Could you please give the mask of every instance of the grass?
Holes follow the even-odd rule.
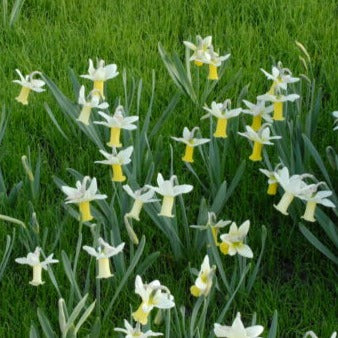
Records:
[[[47,102],[55,113],[62,127],[67,132],[67,123],[50,94],[33,95],[30,106],[24,108],[13,100],[20,88],[10,82],[17,77],[13,69],[18,68],[27,73],[34,70],[42,70],[68,94],[72,95],[68,72],[71,67],[78,74],[86,73],[88,58],[99,57],[116,63],[120,70],[126,68],[129,74],[142,78],[146,92],[151,93],[151,70],[156,70],[156,89],[155,110],[160,114],[176,91],[156,50],[159,40],[166,49],[183,53],[182,41],[198,35],[213,35],[215,45],[225,52],[232,52],[231,60],[224,79],[224,84],[240,71],[240,77],[236,86],[226,95],[235,101],[241,88],[250,83],[248,100],[267,90],[267,83],[259,68],[269,70],[273,61],[280,60],[296,74],[304,72],[294,40],[302,42],[310,52],[316,77],[323,88],[324,96],[317,138],[319,149],[333,143],[336,135],[331,132],[333,120],[329,114],[338,107],[338,97],[335,93],[338,86],[338,78],[334,76],[337,47],[336,1],[327,0],[324,7],[320,0],[252,1],[185,1],[181,0],[107,1],[71,0],[49,1],[32,0],[25,2],[20,18],[13,29],[3,31],[0,37],[0,71],[2,82],[0,89],[1,103],[6,105],[11,113],[9,125],[1,147],[0,162],[7,183],[11,185],[25,177],[19,160],[29,147],[35,160],[40,149],[42,156],[42,194],[35,206],[41,227],[63,227],[61,241],[54,253],[59,256],[61,249],[71,254],[76,244],[77,225],[60,210],[63,197],[51,179],[53,174],[72,184],[73,180],[66,172],[66,168],[71,167],[90,175],[100,177],[105,175],[105,168],[92,164],[98,157],[97,149],[85,138],[66,143],[51,122],[43,107],[43,101]],[[232,314],[240,310],[246,318],[256,310],[259,322],[267,326],[274,309],[279,309],[280,337],[295,337],[312,328],[319,336],[326,337],[338,326],[334,304],[336,275],[334,266],[312,247],[292,224],[290,219],[275,214],[267,196],[260,197],[265,180],[260,176],[253,182],[251,177],[257,176],[255,166],[248,164],[245,177],[225,208],[224,217],[241,221],[250,218],[254,224],[250,241],[252,247],[259,246],[259,231],[254,230],[264,223],[268,229],[268,241],[261,271],[249,299],[241,296],[232,307],[226,321],[231,322]],[[36,308],[41,307],[56,318],[57,296],[49,282],[42,288],[27,287],[28,271],[14,263],[14,257],[25,255],[26,251],[17,240],[10,264],[0,285],[1,294],[0,313],[0,336],[20,337],[27,334],[31,321],[37,321]],[[146,254],[160,249],[161,257],[148,272],[147,279],[158,278],[175,291],[176,303],[192,302],[185,294],[191,282],[185,261],[179,268],[171,262],[169,248],[164,237],[149,223],[141,225],[147,238]],[[199,124],[200,111],[183,97],[162,132],[163,136],[176,135],[181,132],[181,126]],[[121,326],[122,321],[129,313],[129,302],[136,302],[132,294],[133,284],[131,280],[129,291],[123,293],[109,324],[104,329],[103,337],[111,335],[114,326]],[[30,212],[26,202],[28,194],[22,193],[15,208],[6,208],[0,204],[0,212],[25,220],[29,220]],[[117,96],[123,95],[120,77],[109,82],[109,90]],[[5,242],[5,235],[11,232],[11,225],[0,223],[0,249]],[[68,285],[60,264],[55,270],[58,279],[64,280],[65,289]],[[191,180],[187,172],[180,168],[177,174]],[[101,185],[108,188],[108,179],[104,178]],[[176,156],[183,149],[174,146]],[[197,268],[201,258],[191,264]],[[163,258],[166,265],[158,264]],[[177,286],[177,276],[181,278]]]

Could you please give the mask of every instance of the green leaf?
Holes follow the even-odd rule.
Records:
[[[272,321],[267,338],[275,338],[277,337],[278,321],[278,313],[275,309]]]
[[[54,332],[50,323],[48,319],[44,313],[42,309],[38,308],[37,311],[38,318],[42,329],[47,338],[56,338],[57,336],[55,332]]]

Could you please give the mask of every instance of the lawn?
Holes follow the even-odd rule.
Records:
[[[12,207],[0,202],[0,213],[14,217],[28,223],[34,207],[42,233],[48,227],[47,243],[49,247],[60,229],[60,239],[54,251],[55,256],[60,259],[62,249],[72,258],[77,243],[78,223],[66,213],[62,205],[65,197],[53,181],[53,176],[59,177],[70,186],[75,186],[75,179],[67,172],[67,168],[74,168],[82,174],[97,177],[101,192],[111,196],[112,187],[105,167],[93,163],[101,158],[96,146],[83,134],[77,132],[78,137],[73,137],[72,129],[50,91],[32,95],[28,107],[15,102],[20,87],[11,82],[16,78],[16,67],[26,74],[35,70],[43,71],[69,98],[76,102],[69,74],[71,68],[77,74],[86,74],[89,59],[102,58],[108,63],[116,63],[120,72],[125,68],[129,78],[142,79],[144,95],[140,111],[140,121],[144,120],[152,88],[152,71],[155,71],[156,84],[151,129],[177,91],[159,55],[158,46],[159,41],[166,50],[184,56],[183,40],[193,41],[196,35],[212,35],[214,44],[224,53],[231,53],[225,74],[215,88],[209,104],[218,94],[217,90],[236,77],[235,84],[227,91],[222,99],[230,98],[235,105],[242,88],[249,84],[246,99],[253,101],[257,95],[268,91],[268,83],[260,68],[270,71],[273,64],[280,60],[297,76],[305,72],[295,40],[301,42],[309,52],[317,86],[322,88],[322,99],[317,130],[312,140],[321,154],[328,145],[336,145],[337,135],[333,131],[333,119],[331,114],[338,106],[336,62],[338,47],[337,1],[301,0],[210,1],[110,0],[93,1],[85,0],[26,0],[19,18],[14,27],[10,28],[1,23],[0,46],[0,68],[2,83],[0,90],[1,103],[10,114],[8,126],[0,148],[0,166],[7,185],[11,187],[21,180],[26,181],[17,201]],[[218,218],[235,220],[240,224],[247,219],[251,219],[250,245],[259,254],[261,230],[263,223],[267,229],[266,247],[257,279],[249,297],[239,291],[223,322],[231,323],[238,310],[248,323],[252,314],[257,312],[257,321],[265,327],[269,326],[274,310],[278,310],[279,337],[301,337],[307,330],[313,330],[321,337],[328,337],[338,327],[336,299],[336,266],[308,242],[291,219],[277,213],[265,192],[267,180],[258,172],[256,163],[247,161],[245,172],[236,190],[219,214]],[[14,258],[26,256],[27,250],[17,238],[9,263],[0,284],[0,337],[27,337],[32,322],[38,323],[36,308],[42,308],[57,327],[57,307],[58,295],[46,273],[44,286],[36,288],[29,285],[30,270],[15,263]],[[198,252],[189,259],[174,260],[167,239],[154,225],[150,217],[145,217],[134,227],[139,236],[146,235],[144,258],[158,250],[160,255],[143,276],[147,282],[157,278],[173,292],[177,306],[185,304],[189,313],[195,301],[187,291],[193,281],[188,267],[199,268],[206,250]],[[182,147],[168,137],[181,135],[183,127],[203,124],[202,131],[208,133],[208,123],[199,121],[204,110],[194,105],[186,96],[181,95],[175,108],[160,130],[161,139],[152,139],[153,145],[163,141],[163,156],[157,168],[168,177],[170,159],[169,142],[174,148],[175,173],[182,182],[195,185],[196,181],[180,160]],[[130,302],[135,310],[139,300],[134,294],[134,276],[128,281],[107,321],[103,323],[101,337],[115,336],[114,327],[121,327],[124,319],[130,316]],[[21,156],[28,153],[29,148],[33,164],[41,156],[41,191],[38,198],[29,204],[29,185],[21,164]],[[232,144],[235,148],[228,151],[229,171],[225,176],[231,180],[239,163],[238,153],[244,159],[249,153],[249,144],[242,140]],[[107,83],[111,106],[119,100],[124,103],[122,74]],[[195,224],[201,190],[196,188],[190,197],[184,196],[190,224]],[[65,295],[71,287],[60,263],[54,266],[54,273]],[[0,221],[0,258],[6,241],[5,236],[12,233],[13,224]],[[80,254],[78,283],[85,284],[88,256]],[[107,306],[116,286],[113,281],[110,287],[102,286],[102,305]],[[44,108],[44,103],[48,104],[69,141],[62,137]],[[214,320],[222,304],[222,299],[218,299],[209,319]],[[123,224],[119,224],[122,240],[130,243]],[[84,245],[91,240],[90,230],[84,229]],[[203,173],[203,163],[200,158],[195,169]],[[79,79],[80,83],[89,86],[89,80]],[[330,170],[333,182],[335,172]],[[128,244],[128,250],[137,249]],[[94,281],[89,290],[94,290]]]

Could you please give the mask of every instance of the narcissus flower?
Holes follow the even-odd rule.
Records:
[[[182,160],[186,162],[192,163],[194,162],[193,157],[194,146],[195,147],[204,144],[210,141],[210,139],[202,138],[195,138],[194,136],[195,132],[199,129],[198,127],[194,127],[191,131],[186,127],[185,126],[183,132],[183,136],[182,138],[172,137],[175,141],[181,142],[186,144],[185,154],[182,158]]]
[[[196,38],[196,45],[188,41],[183,41],[184,45],[193,51],[193,53],[189,60],[194,62],[196,66],[202,66],[203,64],[204,63],[209,61],[210,59],[209,49],[212,45],[212,36],[208,36],[203,39],[201,36],[197,35]]]
[[[204,62],[209,64],[209,72],[208,79],[211,80],[218,80],[218,75],[217,68],[221,66],[222,62],[226,61],[230,56],[230,54],[227,54],[223,56],[219,56],[219,54],[215,52],[212,46],[210,46],[209,50],[210,60],[207,61],[207,60]]]
[[[278,173],[279,167],[280,169],[281,164],[279,164],[275,167],[274,171],[270,171],[265,169],[259,169],[264,175],[268,177],[268,187],[267,194],[272,195],[276,195],[278,186],[278,181],[275,174]]]
[[[113,175],[112,177],[112,181],[118,182],[122,182],[126,180],[126,176],[123,175],[122,166],[130,163],[131,161],[131,157],[134,147],[132,146],[129,147],[119,152],[118,153],[114,147],[112,149],[112,153],[109,153],[103,150],[100,150],[101,154],[106,158],[106,160],[100,161],[95,161],[95,163],[107,164],[112,166]]]
[[[296,77],[292,77],[292,75],[291,71],[287,68],[283,68],[282,63],[279,61],[277,65],[272,67],[272,72],[271,74],[267,72],[263,69],[261,67],[261,71],[265,74],[268,79],[273,81],[273,83],[269,91],[269,94],[274,94],[276,90],[281,89],[286,90],[289,83],[294,83],[299,81],[300,79]]]
[[[113,276],[110,269],[110,265],[109,258],[118,254],[124,249],[125,243],[121,243],[116,248],[110,245],[101,238],[97,239],[99,245],[97,249],[89,246],[83,246],[83,249],[90,255],[95,257],[98,262],[98,273],[97,278],[100,279],[105,278],[109,278]]]
[[[110,141],[106,144],[111,147],[121,147],[122,145],[120,141],[121,129],[132,130],[137,129],[137,127],[134,123],[140,118],[138,116],[134,116],[124,117],[124,110],[123,106],[119,105],[116,109],[114,115],[112,116],[100,111],[97,113],[102,116],[106,121],[96,121],[93,123],[102,125],[110,128]]]
[[[212,280],[214,273],[216,269],[216,266],[214,266],[210,267],[209,259],[208,255],[206,255],[201,266],[201,268],[197,279],[196,279],[195,283],[190,289],[191,294],[195,297],[205,296],[206,297],[209,293],[211,289],[212,285]]]
[[[282,121],[285,119],[283,115],[283,103],[287,101],[289,101],[293,102],[301,97],[298,94],[282,95],[279,90],[276,90],[276,91],[275,95],[269,94],[269,93],[262,95],[258,96],[257,99],[260,100],[271,102],[273,102],[274,110],[273,119],[277,121]]]
[[[315,216],[315,212],[317,204],[320,204],[327,207],[334,208],[335,208],[335,204],[330,200],[326,197],[328,197],[332,195],[332,191],[326,190],[328,191],[310,191],[309,193],[305,194],[299,196],[299,198],[306,201],[306,207],[305,212],[302,218],[309,222],[315,222],[316,220],[314,216]],[[321,183],[317,184],[315,189],[321,184]]]
[[[303,337],[304,338],[310,337],[311,338],[318,338],[318,336],[312,331],[308,331],[308,333],[307,331]],[[335,333],[334,331],[330,337],[331,338],[335,338],[337,337],[337,333],[335,330]]]
[[[66,199],[66,203],[75,203],[79,205],[79,209],[81,216],[81,221],[85,222],[89,221],[93,219],[90,208],[90,201],[104,199],[108,196],[101,194],[97,194],[97,183],[96,178],[91,179],[89,176],[85,176],[82,181],[76,181],[76,189],[68,186],[62,186],[61,188],[63,192],[67,195]],[[88,187],[89,181],[90,183]]]
[[[112,64],[106,65],[104,60],[98,60],[97,63],[97,67],[95,68],[91,59],[89,59],[89,63],[88,74],[84,75],[81,75],[82,78],[85,78],[90,80],[94,82],[94,87],[95,93],[98,93],[103,99],[104,97],[104,82],[108,80],[116,77],[119,73],[118,71],[117,73],[117,68],[116,64]]]
[[[239,132],[237,133],[245,137],[254,142],[253,151],[249,158],[250,160],[255,161],[261,161],[262,159],[262,153],[263,145],[273,145],[273,143],[269,141],[275,139],[279,139],[282,137],[280,136],[270,136],[270,129],[268,125],[264,124],[259,131],[255,132],[250,126],[246,126],[246,132],[243,133]]]
[[[247,236],[250,226],[250,221],[248,220],[238,227],[234,221],[230,226],[229,233],[221,235],[220,238],[222,243],[220,245],[220,249],[223,254],[232,256],[238,253],[241,256],[249,258],[253,258],[253,253],[251,249],[248,245],[244,243],[245,237]]]
[[[79,116],[77,120],[81,122],[86,125],[89,125],[89,123],[91,112],[93,108],[102,109],[107,109],[110,105],[106,102],[104,102],[100,103],[100,97],[96,95],[94,95],[96,91],[96,90],[91,91],[87,97],[85,95],[85,87],[81,86],[79,93],[78,103],[82,106],[82,109]]]
[[[41,75],[41,72],[37,71],[35,71],[29,74],[30,75],[23,76],[19,69],[15,69],[18,74],[20,78],[20,80],[13,80],[14,83],[18,83],[22,86],[21,90],[19,94],[15,99],[19,102],[24,105],[28,105],[28,97],[31,91],[40,92],[42,92],[46,90],[42,88],[45,84],[44,80],[34,78],[35,75]]]
[[[33,269],[33,279],[29,283],[34,286],[38,286],[43,284],[45,283],[42,279],[42,269],[47,270],[48,263],[49,264],[58,263],[59,261],[55,259],[53,259],[53,254],[49,255],[44,261],[40,261],[40,257],[41,249],[40,247],[36,247],[35,251],[33,252],[28,253],[27,257],[16,258],[15,261],[20,264],[25,264],[30,265]]]
[[[264,331],[264,327],[260,325],[250,326],[252,327],[245,328],[241,320],[241,316],[238,312],[236,318],[234,321],[231,326],[224,326],[217,323],[214,324],[214,332],[216,336],[216,337],[231,338],[262,338],[258,336]]]
[[[273,105],[265,106],[265,101],[257,101],[257,104],[254,104],[246,100],[242,100],[249,109],[242,109],[243,113],[248,114],[253,116],[251,127],[254,131],[258,131],[261,127],[262,123],[262,119],[269,123],[272,123],[273,121],[270,114],[273,110]]]
[[[207,105],[202,108],[209,112],[201,118],[204,119],[210,116],[213,116],[217,118],[217,122],[216,129],[215,133],[213,135],[217,138],[227,138],[227,128],[228,120],[239,115],[242,111],[242,108],[231,109],[231,100],[227,99],[222,103],[217,103],[213,101],[209,109]]]
[[[133,191],[130,187],[129,185],[124,185],[123,188],[127,193],[130,196],[134,199],[134,203],[132,209],[127,214],[127,216],[132,218],[138,221],[140,220],[139,217],[141,211],[144,203],[149,203],[158,201],[158,199],[154,199],[153,197],[155,193],[156,192],[148,187],[144,187],[140,189]]]
[[[139,322],[143,325],[146,325],[148,321],[148,317],[151,311],[155,307],[161,309],[169,309],[175,306],[174,299],[167,287],[161,285],[161,284],[157,279],[148,284],[144,284],[140,276],[137,274],[135,281],[135,293],[139,295],[142,299],[142,303],[138,308],[132,315],[135,321]]]
[[[119,332],[126,334],[125,338],[146,338],[156,336],[162,336],[163,334],[158,332],[154,332],[150,330],[145,331],[147,332],[142,332],[140,325],[140,323],[136,323],[136,326],[134,327],[126,320],[124,320],[124,323],[125,329],[121,328],[115,328],[114,331]]]
[[[193,190],[193,186],[184,184],[185,185],[175,185],[175,181],[177,181],[177,177],[174,175],[168,180],[164,180],[164,179],[161,173],[158,173],[157,180],[158,187],[154,187],[149,185],[146,186],[153,190],[157,193],[163,196],[163,200],[161,210],[159,214],[160,216],[171,217],[175,217],[172,213],[174,202],[175,197],[181,194],[188,193]]]

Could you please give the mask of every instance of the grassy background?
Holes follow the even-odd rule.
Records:
[[[2,83],[0,90],[0,103],[6,104],[11,113],[8,130],[1,146],[0,161],[7,182],[10,186],[24,177],[20,159],[29,146],[35,159],[38,149],[42,150],[43,163],[41,204],[36,207],[41,226],[60,227],[62,196],[50,178],[54,174],[72,183],[65,169],[72,167],[90,175],[98,175],[98,169],[92,162],[98,157],[96,148],[86,138],[66,144],[51,122],[43,107],[44,100],[51,106],[62,126],[67,130],[66,122],[50,94],[32,95],[30,106],[24,107],[13,101],[20,88],[10,82],[17,77],[13,70],[18,67],[25,73],[40,69],[54,80],[65,92],[71,95],[71,87],[68,75],[69,66],[79,74],[86,73],[89,58],[99,57],[118,64],[119,69],[127,68],[128,72],[143,79],[146,91],[150,92],[152,68],[156,71],[156,95],[155,110],[162,111],[174,93],[175,89],[159,57],[156,43],[161,42],[166,49],[183,53],[182,41],[197,35],[213,35],[215,45],[223,52],[231,52],[232,56],[226,76],[221,80],[225,83],[241,70],[241,76],[236,87],[227,95],[235,101],[239,89],[250,82],[249,100],[266,91],[267,83],[259,68],[270,70],[273,60],[280,60],[296,74],[302,73],[304,69],[298,59],[299,52],[294,43],[296,39],[306,46],[312,58],[315,75],[323,87],[324,95],[322,114],[319,122],[318,143],[320,149],[334,141],[331,113],[338,105],[336,91],[338,84],[335,65],[337,49],[337,9],[335,1],[301,0],[270,1],[264,0],[193,1],[173,0],[115,1],[63,0],[55,1],[27,0],[17,25],[11,30],[2,30],[0,37],[0,68]],[[315,330],[319,336],[327,337],[337,326],[337,312],[334,304],[335,290],[334,281],[336,277],[334,267],[309,245],[288,218],[283,218],[273,212],[268,196],[260,196],[266,180],[256,174],[256,170],[250,163],[245,179],[227,206],[223,217],[240,221],[250,218],[257,227],[264,222],[268,228],[268,242],[262,270],[249,299],[239,298],[226,320],[231,321],[234,312],[239,310],[246,315],[256,311],[260,322],[267,325],[274,309],[279,310],[279,322],[283,337],[299,336],[309,329]],[[35,307],[56,308],[57,296],[50,285],[40,288],[27,287],[28,271],[11,263],[1,283],[0,320],[0,337],[21,337],[26,335],[31,321],[36,321]],[[166,125],[164,135],[176,135],[181,132],[181,125],[198,124],[200,114],[184,97]],[[177,287],[175,274],[170,275],[165,267],[156,265],[149,273],[149,279],[158,277],[169,286],[175,287],[177,304],[186,302],[185,292],[190,282],[187,278]],[[76,241],[73,220],[63,222],[62,245],[57,249],[72,252]],[[109,336],[114,326],[121,326],[123,316],[128,316],[128,303],[133,297],[126,292],[105,333]],[[10,210],[0,205],[0,212],[27,220],[30,214],[23,194],[16,209]],[[143,228],[149,242],[158,243],[164,255],[167,249],[166,241],[149,224]],[[109,82],[109,90],[117,96],[122,94],[121,77]],[[0,224],[0,249],[11,225]],[[25,250],[17,243],[12,258],[25,255]],[[250,243],[259,245],[259,232],[253,229]],[[56,270],[58,278],[65,279],[60,266]],[[154,251],[148,244],[147,253]],[[169,270],[177,270],[168,263]],[[184,277],[187,269],[182,265]],[[181,168],[178,174],[186,175]],[[258,177],[253,183],[253,174]]]

